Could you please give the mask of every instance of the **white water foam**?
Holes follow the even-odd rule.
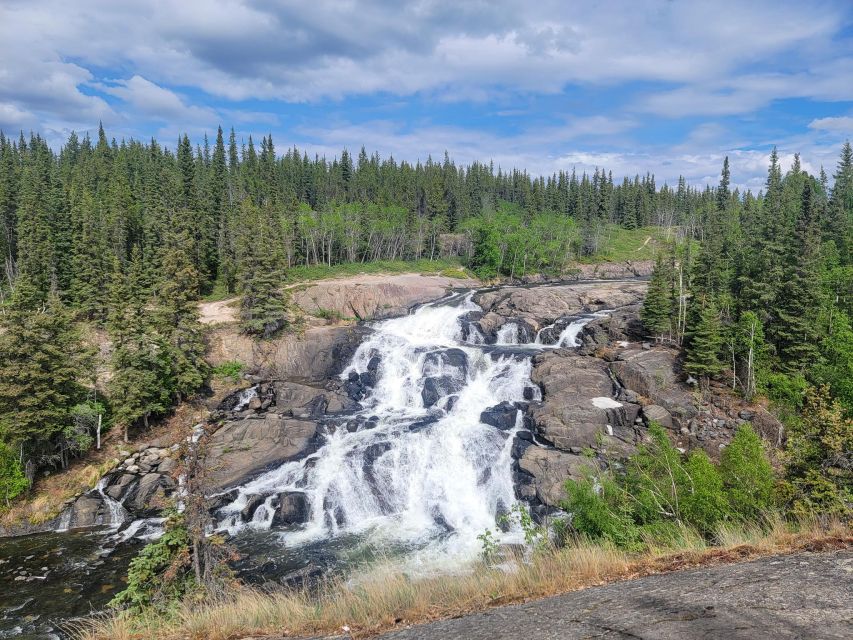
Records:
[[[504,353],[481,345],[481,335],[470,331],[465,342],[460,318],[470,311],[480,310],[468,293],[423,306],[410,315],[373,324],[374,332],[361,344],[341,376],[343,380],[375,370],[376,380],[371,393],[361,403],[362,424],[353,431],[340,427],[331,431],[318,451],[304,460],[288,462],[240,487],[237,499],[222,509],[219,528],[235,533],[244,528],[269,529],[272,525],[279,493],[303,492],[310,512],[306,525],[282,532],[283,543],[290,546],[347,535],[363,536],[378,546],[389,544],[411,549],[407,561],[422,568],[440,563],[446,566],[476,557],[482,546],[477,536],[496,526],[496,517],[515,503],[511,450],[515,434],[522,426],[522,412],[517,411],[515,428],[503,431],[480,420],[482,412],[503,402],[522,402],[526,388],[532,387],[535,398],[540,392],[530,381],[531,353]],[[264,498],[249,522],[243,522],[240,512],[258,495]],[[518,344],[518,324],[507,323],[503,339],[508,344]],[[520,542],[521,531],[496,532],[498,542]],[[442,397],[435,403],[425,401],[430,384],[435,384]],[[528,344],[522,346],[539,349],[542,345]]]

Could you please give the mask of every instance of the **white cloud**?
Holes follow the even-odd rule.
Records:
[[[829,117],[814,119],[808,125],[810,129],[835,133],[845,134],[849,134],[853,133],[853,116],[843,116],[839,117]]]

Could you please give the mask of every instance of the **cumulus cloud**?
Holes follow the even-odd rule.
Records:
[[[247,131],[276,129],[276,136],[333,154],[343,146],[367,146],[408,159],[449,150],[460,160],[488,160],[545,173],[575,163],[589,169],[599,162],[628,173],[657,169],[670,179],[681,162],[693,180],[712,178],[724,151],[741,153],[742,168],[754,171],[749,180],[759,181],[764,169],[748,169],[766,157],[769,142],[729,131],[723,120],[749,116],[784,98],[844,103],[853,100],[853,47],[846,31],[852,19],[846,0],[804,3],[777,0],[694,2],[659,0],[604,0],[594,3],[568,3],[558,0],[524,3],[517,0],[357,0],[219,0],[122,0],[88,0],[84,4],[57,0],[4,0],[0,9],[0,129],[47,129],[58,138],[71,129],[93,129],[99,120],[122,135],[144,137],[156,132],[172,140],[178,132],[203,133],[222,121]],[[828,136],[849,132],[849,117],[810,117],[799,126],[808,136],[796,140],[817,157],[829,148]],[[642,134],[653,119],[706,119],[676,142],[650,146]],[[400,108],[394,121],[351,117],[349,111],[368,97]],[[514,122],[498,132],[469,117],[456,122],[452,111],[457,104]],[[601,94],[602,113],[594,114],[587,106]]]
[[[834,133],[849,134],[853,133],[853,116],[842,116],[840,117],[829,117],[814,119],[808,124],[809,128],[821,131],[826,131]]]

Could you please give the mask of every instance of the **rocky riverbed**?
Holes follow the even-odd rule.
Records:
[[[246,558],[239,565],[248,579],[274,579],[289,585],[373,556],[376,544],[367,531],[383,531],[385,553],[424,553],[435,544],[455,558],[469,557],[477,536],[516,501],[525,502],[538,519],[558,512],[566,478],[580,476],[588,466],[626,457],[645,439],[650,420],[663,424],[681,448],[702,447],[717,456],[741,421],[752,420],[770,437],[779,424],[764,409],[744,406],[722,391],[704,401],[686,381],[676,350],[646,342],[637,317],[647,283],[637,279],[504,287],[457,292],[444,301],[387,323],[314,328],[297,341],[290,337],[252,348],[244,384],[212,405],[208,420],[198,424],[189,439],[203,444],[206,489],[217,526],[231,534]],[[74,499],[46,528],[62,531],[112,531],[98,552],[105,557],[126,558],[122,549],[157,534],[161,509],[181,491],[183,445],[155,441],[135,446],[94,489]],[[248,353],[228,340],[228,326],[218,329],[220,359]],[[5,576],[19,583],[43,579],[15,570]],[[104,603],[112,589],[90,599],[93,607]],[[15,621],[16,603],[0,602]],[[419,303],[426,294],[420,288],[411,295]],[[379,304],[370,313],[389,309]]]

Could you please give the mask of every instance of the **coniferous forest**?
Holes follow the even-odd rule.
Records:
[[[242,296],[240,315],[244,331],[261,340],[287,329],[287,302],[280,287],[292,267],[392,260],[456,258],[483,278],[563,273],[573,261],[596,258],[606,229],[663,228],[669,241],[657,259],[642,317],[649,336],[685,348],[685,368],[701,385],[720,379],[748,397],[762,392],[797,417],[819,408],[842,428],[853,409],[853,157],[849,142],[840,151],[837,167],[813,177],[794,164],[784,175],[774,149],[761,193],[732,190],[727,159],[718,184],[696,189],[680,179],[676,185],[656,184],[654,175],[615,177],[604,168],[582,176],[570,169],[547,177],[480,163],[458,167],[451,158],[412,163],[344,150],[336,159],[311,157],[295,148],[280,153],[270,139],[238,141],[233,131],[195,145],[183,135],[173,151],[157,142],[111,141],[102,128],[95,139],[74,135],[57,151],[37,135],[0,138],[0,249],[4,262],[0,327],[0,486],[7,501],[28,487],[38,469],[63,467],[92,446],[103,421],[126,433],[158,417],[204,387],[210,375],[197,301],[214,291]],[[104,389],[96,389],[97,335],[111,342],[108,380]]]

